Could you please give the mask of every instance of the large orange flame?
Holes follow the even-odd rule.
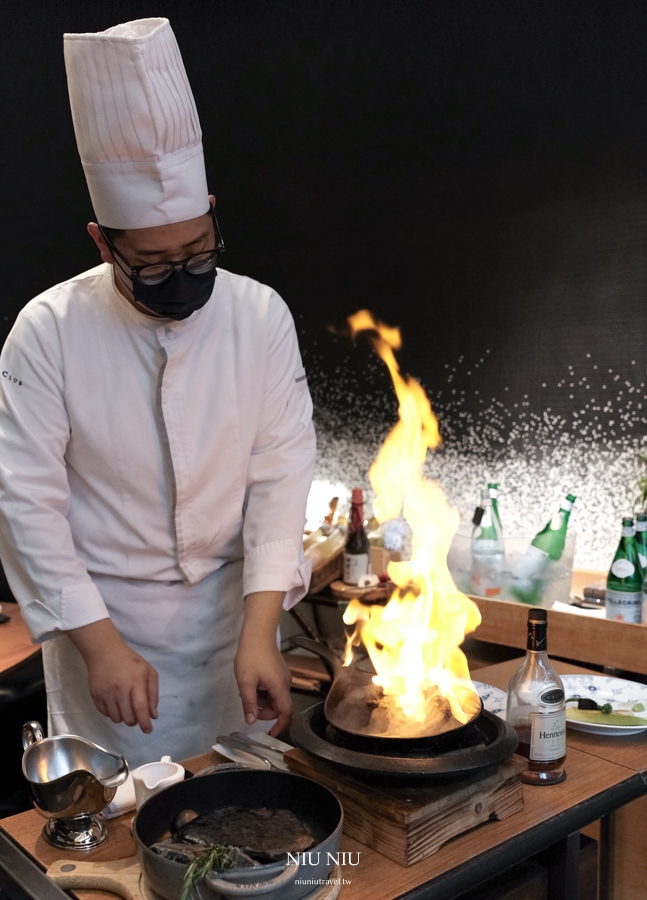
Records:
[[[345,665],[352,661],[353,647],[363,642],[377,673],[374,680],[405,716],[422,722],[427,718],[431,696],[438,691],[448,700],[454,718],[463,723],[469,721],[481,706],[471,682],[466,659],[460,647],[466,633],[474,630],[481,621],[479,610],[471,600],[456,589],[447,566],[447,554],[459,521],[459,513],[449,505],[440,485],[424,476],[422,472],[428,450],[436,448],[441,441],[437,421],[424,390],[415,379],[401,374],[393,352],[401,347],[400,332],[375,320],[368,310],[361,310],[348,319],[353,337],[364,329],[370,331],[374,348],[389,369],[399,403],[399,420],[387,436],[369,472],[369,477],[376,496],[374,514],[382,523],[403,514],[412,531],[412,554],[409,562],[389,563],[388,574],[397,587],[386,606],[367,606],[356,600],[351,601],[344,615],[346,624],[355,624],[355,631],[347,643]]]

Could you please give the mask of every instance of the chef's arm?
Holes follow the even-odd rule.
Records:
[[[293,321],[283,301],[275,295],[270,311],[269,339],[266,353],[263,396],[256,436],[248,465],[243,535],[245,548],[243,583],[244,595],[248,596],[258,592],[281,591],[285,594],[284,608],[289,609],[305,595],[309,584],[310,567],[303,559],[303,532],[307,499],[312,480],[316,453],[316,442],[312,418],[312,405]]]
[[[138,725],[146,735],[152,732],[151,718],[157,719],[158,689],[158,674],[150,664],[124,642],[111,619],[106,618],[87,625],[66,631],[67,635],[79,651],[87,667],[89,691],[93,701],[99,711],[116,723],[123,722],[130,726]]]
[[[42,322],[28,309],[22,311],[4,345],[0,360],[0,446],[0,555],[12,593],[19,603],[32,640],[41,642],[63,631],[108,617],[107,609],[83,562],[76,554],[69,524],[70,492],[65,455],[70,437],[71,425],[65,403],[63,364],[55,328],[45,329]]]
[[[82,654],[88,669],[91,693],[99,710],[114,720],[137,724],[147,731],[157,703],[157,676],[154,670],[123,642],[111,620],[101,594],[91,580],[86,567],[76,553],[67,516],[70,508],[70,493],[65,456],[71,428],[64,398],[63,364],[55,328],[45,328],[42,321],[28,309],[22,311],[3,348],[0,367],[0,447],[0,554],[11,590],[18,602],[33,640],[39,643],[65,631]],[[40,308],[40,317],[48,312]]]
[[[249,725],[258,720],[278,719],[269,733],[274,736],[278,735],[289,722],[292,711],[290,692],[291,675],[278,649],[276,638],[280,615],[285,595],[284,591],[260,591],[249,594],[245,599],[244,619],[235,659],[234,667],[246,721]]]

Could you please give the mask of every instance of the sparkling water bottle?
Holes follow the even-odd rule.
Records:
[[[570,513],[576,498],[573,494],[568,494],[559,511],[535,537],[525,553],[514,568],[510,591],[516,599],[531,605],[539,605],[545,586],[545,576],[550,562],[559,560],[563,554]]]

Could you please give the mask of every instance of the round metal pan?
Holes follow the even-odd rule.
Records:
[[[312,891],[312,879],[324,879],[328,877],[335,863],[342,831],[343,813],[340,803],[332,792],[312,780],[288,773],[252,770],[221,772],[189,779],[173,785],[150,798],[139,810],[135,819],[133,831],[142,872],[149,885],[165,900],[181,900],[186,865],[163,858],[149,848],[173,831],[173,822],[178,813],[187,809],[202,813],[227,806],[240,805],[250,808],[264,807],[291,810],[308,828],[315,837],[315,845],[307,851],[296,855],[296,861],[273,863],[253,868],[226,871],[220,876],[208,876],[193,893],[192,900],[214,900],[218,898],[241,897],[250,898],[262,896],[264,900],[296,900]]]
[[[323,703],[319,703],[296,716],[290,730],[291,739],[297,747],[357,778],[380,783],[422,779],[444,783],[466,777],[488,767],[501,763],[514,752],[518,744],[518,738],[511,726],[494,714],[484,711],[462,731],[462,739],[453,748],[441,753],[413,748],[410,741],[402,740],[398,748],[382,744],[372,748],[355,741],[349,742],[340,741],[327,722]]]
[[[338,732],[351,738],[358,749],[364,749],[368,752],[379,752],[387,747],[396,754],[401,750],[418,749],[426,753],[445,753],[450,746],[459,744],[461,740],[461,733],[470,727],[477,719],[483,708],[480,700],[479,710],[468,723],[458,725],[440,733],[417,737],[404,737],[381,735],[368,735],[362,726],[368,724],[371,708],[364,702],[358,703],[357,714],[357,728],[349,729],[346,720],[337,716],[337,708],[350,691],[362,690],[365,700],[378,697],[380,690],[373,682],[373,673],[362,670],[352,663],[345,667],[339,655],[322,643],[300,635],[291,639],[295,644],[316,654],[323,660],[332,677],[333,681],[324,703],[324,713],[327,720]]]

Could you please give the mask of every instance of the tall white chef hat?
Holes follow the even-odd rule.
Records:
[[[133,229],[174,223],[197,217],[208,211],[209,202],[198,114],[175,36],[167,18],[148,18],[117,25],[102,32],[64,35],[64,51],[73,121],[78,146],[94,210],[100,224],[114,229]]]

